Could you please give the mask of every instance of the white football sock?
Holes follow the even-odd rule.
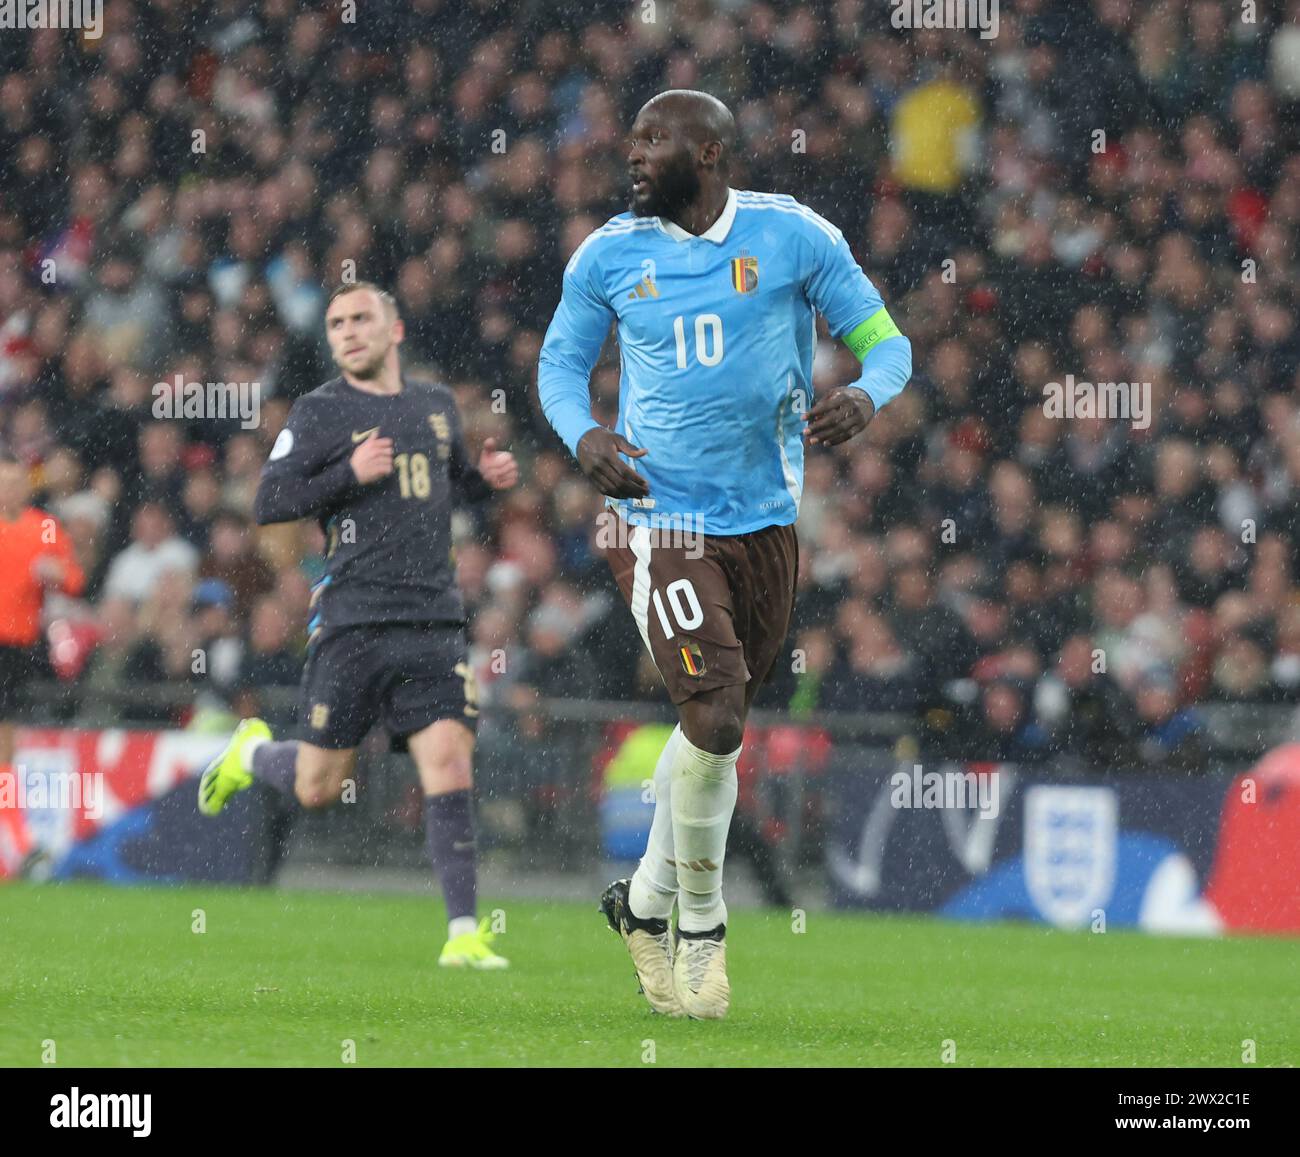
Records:
[[[703,932],[726,923],[727,911],[720,892],[727,836],[738,793],[736,764],[741,748],[724,755],[713,754],[696,747],[683,734],[672,767],[672,822],[678,885],[678,926],[682,931]]]
[[[453,939],[463,934],[472,933],[477,930],[478,922],[475,916],[461,916],[450,920],[448,926],[448,938]]]
[[[679,743],[683,738],[680,726],[671,733],[657,762],[654,773],[655,808],[646,852],[632,878],[629,895],[629,905],[634,915],[642,919],[667,919],[677,898],[678,884],[674,855],[671,797],[672,765]]]
[[[253,769],[253,755],[256,750],[265,743],[270,741],[264,737],[258,737],[246,743],[240,753],[240,763],[243,771],[251,773]]]

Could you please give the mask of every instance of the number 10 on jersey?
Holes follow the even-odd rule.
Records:
[[[715,314],[701,314],[694,318],[694,341],[697,360],[704,366],[715,366],[723,359],[724,345],[721,317]],[[672,321],[676,343],[676,360],[678,369],[686,369],[689,364],[685,316],[679,315]]]

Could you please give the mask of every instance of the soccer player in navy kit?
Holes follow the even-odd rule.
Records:
[[[296,400],[263,470],[254,507],[259,525],[316,517],[327,537],[326,574],[315,590],[302,692],[299,741],[274,742],[264,721],[246,719],[200,779],[199,808],[215,816],[233,794],[260,779],[303,808],[323,807],[337,800],[354,769],[359,742],[379,717],[414,757],[425,798],[426,848],[448,905],[449,934],[438,963],[492,970],[508,963],[491,949],[492,933],[476,920],[476,860],[471,796],[476,694],[466,657],[464,604],[455,583],[449,514],[456,496],[474,503],[518,481],[515,459],[488,440],[476,466],[469,461],[453,395],[444,387],[404,379],[398,357],[404,329],[392,296],[368,282],[344,285],[331,296],[325,319],[331,353],[342,374]]]
[[[539,366],[539,394],[545,414],[589,478],[606,496],[619,532],[608,561],[681,718],[654,771],[656,805],[647,850],[633,878],[610,884],[600,906],[630,952],[643,993],[656,1012],[714,1019],[726,1015],[731,994],[725,963],[726,908],[721,892],[724,851],[737,791],[735,768],[750,702],[776,661],[789,627],[797,566],[796,518],[802,488],[804,443],[835,445],[864,430],[878,408],[902,391],[911,373],[911,350],[837,228],[789,196],[732,189],[726,179],[736,126],[727,106],[705,93],[676,90],[657,95],[640,110],[630,133],[631,208],[590,234],[565,267],[562,299],[545,338]],[[861,378],[812,402],[815,311],[862,362]],[[612,325],[617,326],[622,369],[616,429],[602,428],[590,414],[589,376]],[[677,904],[676,938],[667,922]]]

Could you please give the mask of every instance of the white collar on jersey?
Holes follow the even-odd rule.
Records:
[[[703,233],[697,238],[720,244],[725,241],[732,226],[737,210],[737,191],[729,186],[727,198],[723,211],[713,225]],[[657,219],[661,228],[669,237],[678,242],[697,239],[695,235],[691,234],[673,222],[661,217]]]

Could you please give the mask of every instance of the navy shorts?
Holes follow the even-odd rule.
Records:
[[[393,740],[400,741],[435,722],[450,718],[474,730],[478,713],[477,690],[467,659],[464,629],[457,624],[392,624],[345,628],[320,636],[310,645],[303,676],[298,738],[315,746],[335,750],[356,748],[376,721],[382,721]]]

